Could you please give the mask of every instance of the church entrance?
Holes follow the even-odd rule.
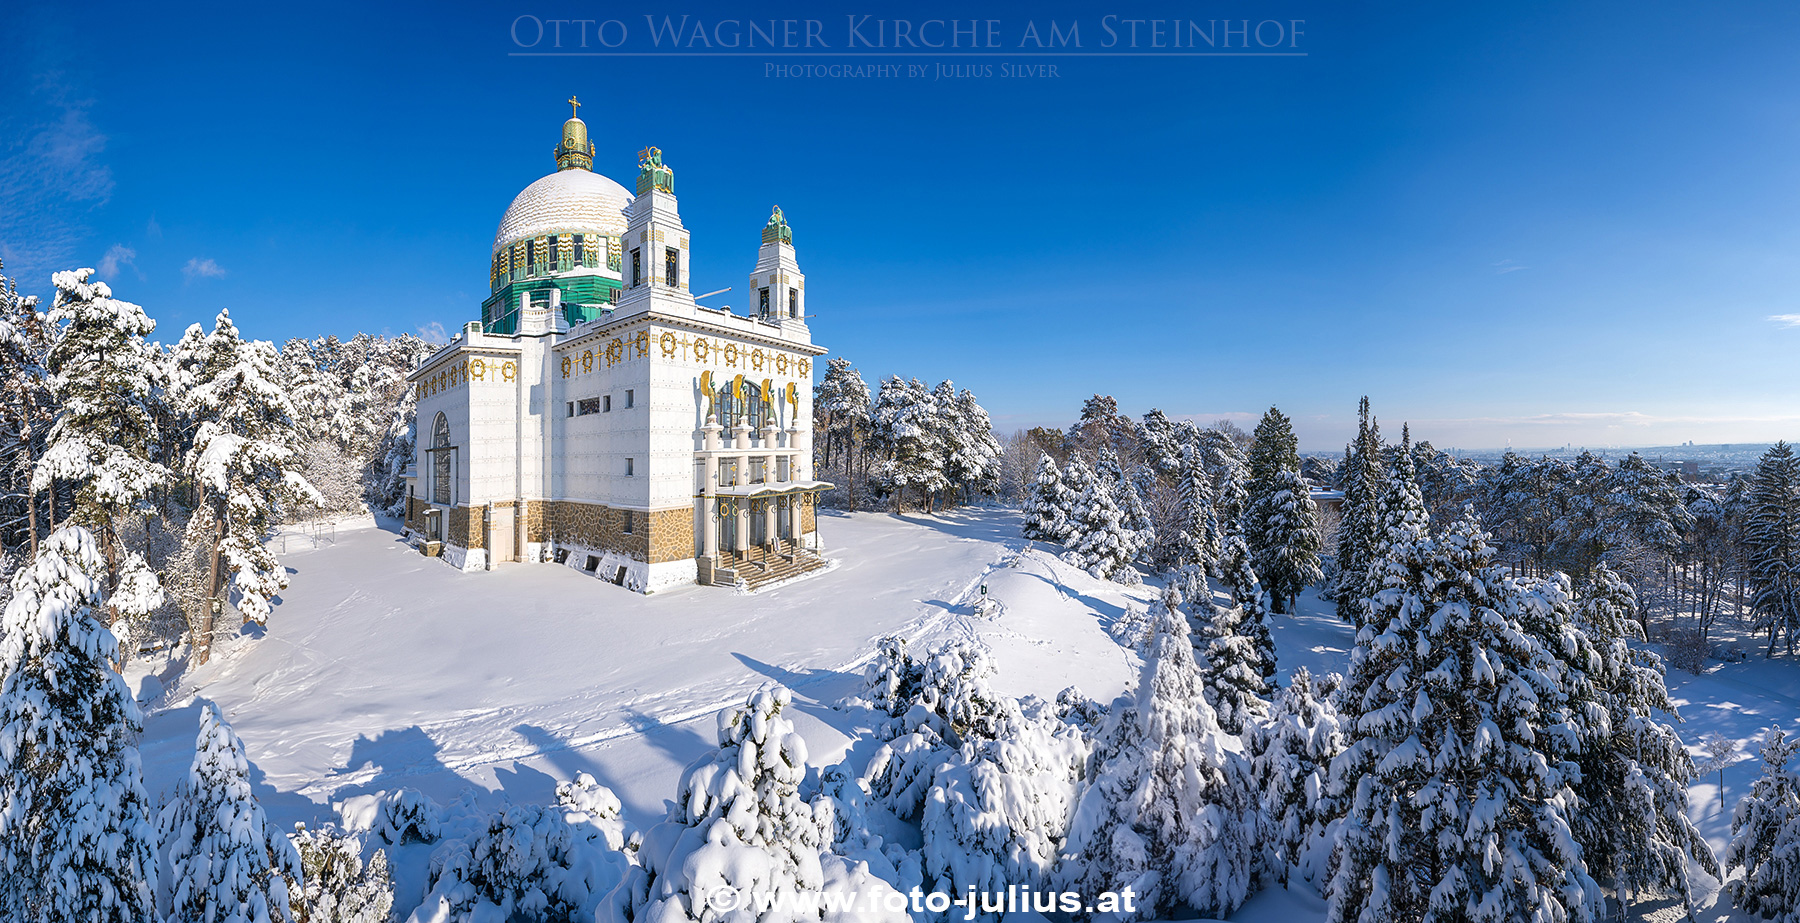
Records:
[[[737,514],[735,504],[720,503],[719,508],[719,514],[717,518],[717,525],[719,540],[718,546],[721,552],[728,553],[736,548],[737,520]]]
[[[768,500],[752,502],[750,518],[750,545],[759,547],[767,543],[768,539],[767,530],[767,517],[766,513]]]

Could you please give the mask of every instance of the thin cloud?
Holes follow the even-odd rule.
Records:
[[[108,139],[89,118],[90,100],[85,99],[55,71],[40,76],[29,99],[20,100],[4,120],[5,135],[20,141],[0,148],[0,249],[12,265],[10,274],[25,280],[27,285],[46,282],[52,271],[69,268],[89,231],[87,214],[109,200],[115,185],[112,173],[102,158]]]
[[[1492,264],[1496,269],[1496,274],[1503,274],[1525,269],[1530,268],[1515,261],[1510,259],[1505,259]]]
[[[200,258],[196,257],[189,260],[183,269],[184,276],[190,281],[199,278],[219,278],[226,275],[227,271],[210,258]]]
[[[417,327],[418,336],[425,341],[434,345],[442,345],[450,343],[450,338],[445,328],[441,322],[434,321],[428,324]]]
[[[164,236],[162,227],[153,215],[148,220],[146,227],[146,236],[152,239],[160,239]]]
[[[1800,327],[1800,314],[1780,314],[1778,315],[1770,315],[1767,319],[1781,327],[1787,328]]]
[[[135,261],[137,254],[133,248],[120,244],[114,244],[108,249],[99,262],[98,271],[101,276],[111,279],[116,279],[121,268],[130,267],[140,279],[144,278],[142,272],[138,271]]]

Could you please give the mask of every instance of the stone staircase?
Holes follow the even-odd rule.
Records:
[[[813,552],[797,546],[792,540],[782,539],[769,546],[751,548],[744,552],[721,552],[719,567],[715,572],[715,583],[730,584],[729,576],[734,575],[753,591],[768,585],[826,567],[826,559]]]

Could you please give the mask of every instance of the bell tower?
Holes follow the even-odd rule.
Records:
[[[681,222],[677,199],[673,191],[673,169],[664,163],[660,149],[648,147],[641,151],[635,198],[625,211],[627,221],[622,268],[624,288],[619,299],[620,310],[624,312],[647,297],[673,298],[692,306],[693,298],[690,288],[690,235]]]
[[[750,277],[749,288],[752,312],[758,317],[785,327],[798,327],[805,332],[805,277],[798,266],[791,230],[781,209],[776,205],[762,231],[762,241],[756,266]]]

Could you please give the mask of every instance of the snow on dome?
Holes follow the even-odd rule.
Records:
[[[622,237],[627,226],[621,210],[634,199],[627,190],[609,178],[585,169],[566,169],[544,176],[524,189],[508,207],[498,227],[493,248],[496,253],[518,241],[554,232],[567,231],[597,232]]]

